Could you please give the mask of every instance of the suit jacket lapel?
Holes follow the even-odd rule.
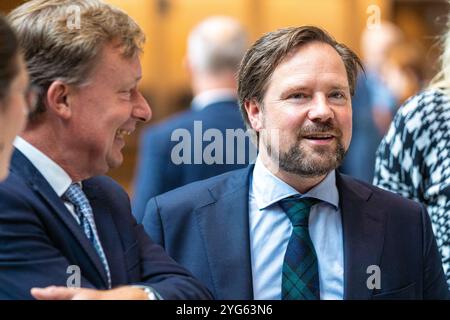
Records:
[[[381,208],[377,207],[372,207],[369,202],[372,192],[369,188],[352,180],[347,177],[337,174],[337,185],[340,197],[340,204],[343,222],[344,250],[344,299],[371,299],[374,290],[368,288],[367,282],[373,271],[368,273],[367,268],[372,265],[380,266],[380,262],[384,237],[386,216]]]
[[[249,218],[248,213],[248,191],[249,187],[248,178],[254,167],[250,166],[246,169],[237,171],[226,180],[210,189],[210,199],[195,211],[196,215],[205,246],[213,283],[220,293],[216,298],[220,299],[253,299],[252,274],[250,252]]]
[[[119,249],[124,247],[120,241],[121,237],[118,233],[118,229],[115,223],[108,205],[109,201],[103,197],[98,187],[89,180],[83,181],[83,190],[87,196],[93,209],[95,221],[100,240],[109,264],[111,275],[112,285],[126,283],[127,279],[124,251]]]
[[[44,200],[53,210],[71,232],[87,255],[89,259],[94,265],[98,273],[99,278],[103,280],[103,285],[107,288],[107,277],[103,266],[97,253],[92,245],[85,235],[82,229],[71,214],[64,204],[46,180],[25,156],[20,151],[15,150],[13,155],[12,166],[11,164],[12,170],[24,178],[34,191],[41,196]]]

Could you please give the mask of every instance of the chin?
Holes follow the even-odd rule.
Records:
[[[122,155],[120,153],[120,156],[118,156],[112,157],[107,160],[108,168],[110,169],[114,169],[120,167],[122,165],[123,161],[124,160]]]

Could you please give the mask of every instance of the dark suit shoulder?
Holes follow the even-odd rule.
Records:
[[[82,183],[85,184],[94,185],[104,190],[108,190],[114,192],[126,193],[122,186],[116,181],[110,177],[102,175],[103,176],[96,176],[86,180]]]
[[[2,225],[0,234],[0,238],[4,239],[4,231],[8,231],[12,225],[21,228],[26,228],[28,224],[36,225],[41,225],[41,215],[36,209],[36,201],[35,196],[30,187],[22,177],[10,171],[8,178],[0,184],[0,220],[2,221]]]
[[[367,183],[343,174],[339,174],[342,183],[345,184],[347,189],[350,189],[364,198],[381,209],[385,209],[388,213],[392,213],[402,217],[404,214],[409,215],[413,214],[416,215],[424,210],[422,205],[420,203],[392,192]]]
[[[29,189],[29,186],[23,178],[23,177],[12,171],[10,171],[8,177],[1,183],[0,184],[0,190],[8,192],[18,193],[22,193],[26,190]]]
[[[130,215],[131,210],[130,206],[129,197],[128,193],[126,192],[120,184],[113,179],[107,176],[97,176],[83,181],[83,189],[88,196],[88,197],[92,197],[99,198],[104,205],[112,209],[117,213],[126,213],[126,216]]]
[[[209,204],[217,200],[218,197],[226,197],[228,193],[234,192],[240,188],[248,188],[248,177],[253,168],[253,164],[245,168],[231,171],[203,180],[197,181],[167,192],[153,198],[160,210],[169,212],[174,209],[189,212],[195,209]]]
[[[0,183],[0,201],[4,202],[3,204],[10,201],[14,201],[21,204],[24,207],[28,206],[30,203],[34,202],[34,195],[31,185],[20,175],[12,171],[11,170],[6,180]]]

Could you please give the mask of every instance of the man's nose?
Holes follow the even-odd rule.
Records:
[[[146,122],[150,120],[152,116],[152,111],[150,106],[146,100],[140,92],[137,92],[136,100],[134,104],[133,111],[133,117],[138,119],[139,121]]]
[[[315,98],[308,113],[308,118],[312,121],[318,121],[325,122],[329,120],[334,118],[334,113],[328,102],[326,97],[323,95],[319,95],[315,97]]]

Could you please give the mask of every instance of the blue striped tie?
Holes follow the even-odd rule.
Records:
[[[82,190],[80,185],[76,183],[73,183],[64,194],[62,197],[73,204],[75,208],[75,212],[79,219],[82,227],[86,236],[90,240],[99,256],[102,263],[106,272],[108,280],[108,288],[111,288],[111,276],[109,267],[107,259],[102,246],[100,242],[96,227],[92,209],[88,200],[85,194]]]
[[[320,200],[311,198],[302,198],[298,195],[281,200],[279,204],[289,218],[293,226],[293,230],[288,244],[283,263],[282,278],[282,300],[316,300],[320,299],[319,275],[317,258],[313,244],[310,237],[308,228],[310,208]]]

